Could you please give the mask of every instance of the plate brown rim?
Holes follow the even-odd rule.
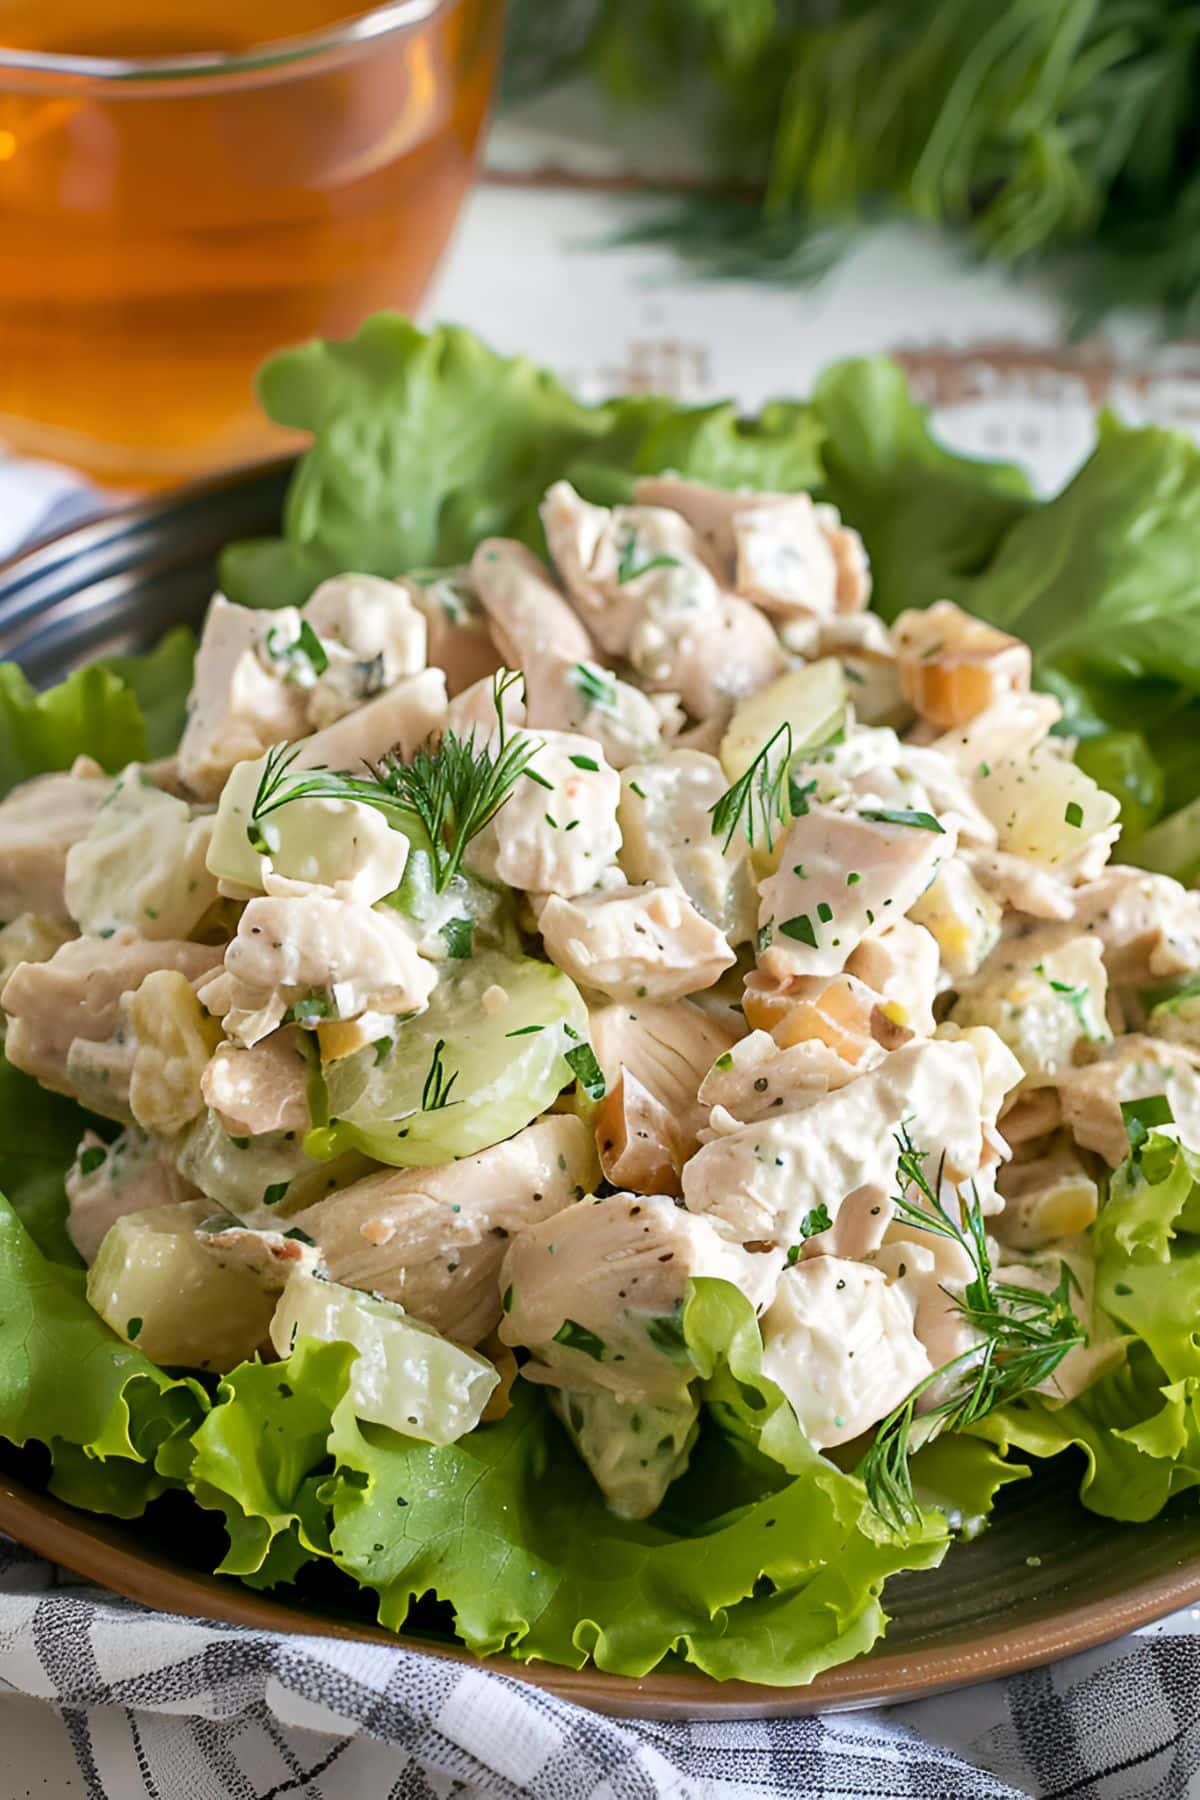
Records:
[[[824,1672],[803,1688],[716,1681],[699,1673],[671,1668],[634,1679],[589,1667],[577,1670],[505,1657],[478,1658],[469,1650],[272,1599],[231,1579],[183,1569],[156,1547],[131,1543],[127,1527],[80,1511],[0,1474],[0,1528],[36,1553],[135,1602],[188,1617],[247,1628],[387,1644],[489,1669],[614,1716],[652,1718],[784,1716],[902,1702],[1009,1675],[1095,1647],[1200,1599],[1200,1554],[1180,1556],[1158,1574],[1137,1581],[1124,1593],[1074,1605],[1029,1623],[1007,1620],[984,1629],[976,1639],[890,1650],[885,1642],[868,1656]],[[33,542],[0,563],[0,585],[44,577],[74,558],[166,520],[173,511],[285,475],[295,459],[280,457],[200,479],[85,519]]]

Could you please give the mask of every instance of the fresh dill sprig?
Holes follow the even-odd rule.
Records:
[[[442,1054],[445,1048],[445,1040],[438,1039],[434,1048],[422,1091],[421,1109],[424,1113],[439,1110],[456,1103],[451,1101],[450,1094],[458,1078],[458,1070],[447,1076],[442,1059]]]
[[[914,1147],[906,1125],[898,1131],[900,1192],[894,1199],[895,1215],[908,1225],[954,1240],[966,1250],[975,1271],[961,1298],[950,1296],[962,1319],[979,1333],[979,1342],[930,1373],[877,1427],[872,1445],[857,1468],[874,1509],[892,1529],[902,1533],[918,1516],[909,1463],[912,1453],[942,1431],[964,1429],[988,1413],[1045,1382],[1071,1349],[1087,1341],[1070,1303],[1074,1277],[1065,1261],[1060,1266],[1060,1280],[1050,1293],[995,1280],[987,1245],[985,1223],[977,1194],[958,1222],[941,1200],[941,1166],[934,1185],[924,1172],[925,1153]],[[935,1387],[942,1396],[918,1414],[918,1403]],[[907,1188],[915,1188],[920,1202],[910,1199]]]
[[[785,721],[758,753],[742,775],[710,809],[713,835],[722,838],[722,850],[727,850],[740,825],[749,844],[756,844],[756,832],[761,829],[765,836],[767,850],[773,848],[775,833],[790,821],[791,813],[788,777],[793,754],[792,727]],[[782,739],[782,751],[772,761],[771,752]]]
[[[443,893],[460,870],[467,846],[498,813],[541,745],[541,740],[525,736],[509,737],[504,714],[505,695],[524,678],[514,671],[501,671],[494,677],[492,696],[498,722],[495,745],[487,742],[477,745],[474,727],[465,739],[447,729],[436,749],[420,748],[408,763],[393,754],[366,766],[363,775],[321,769],[292,773],[299,746],[276,745],[268,754],[247,827],[249,841],[258,854],[270,854],[273,847],[264,820],[279,809],[301,798],[348,799],[375,806],[397,824],[415,820],[426,840],[434,889]]]

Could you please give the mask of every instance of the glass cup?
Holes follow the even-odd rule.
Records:
[[[275,34],[235,50],[160,52],[125,56],[82,54],[49,47],[41,23],[64,11],[95,20],[97,0],[0,0],[0,440],[20,453],[66,461],[106,484],[153,486],[280,451],[289,440],[260,415],[252,393],[253,370],[272,349],[317,335],[344,335],[378,307],[417,308],[470,182],[494,83],[502,21],[502,0],[402,0],[289,37],[278,25],[337,10],[336,0],[239,0],[238,9]],[[180,7],[173,0],[166,13],[178,40]],[[106,0],[116,14],[136,0]],[[131,26],[125,42],[145,42]]]

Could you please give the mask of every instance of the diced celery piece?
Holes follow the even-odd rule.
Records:
[[[350,1396],[357,1418],[385,1425],[401,1434],[436,1444],[450,1444],[474,1428],[500,1378],[495,1367],[483,1357],[442,1337],[430,1326],[406,1314],[400,1306],[308,1273],[294,1275],[283,1290],[270,1325],[271,1340],[280,1356],[288,1356],[301,1336],[351,1344],[359,1352],[350,1372]]]
[[[151,1209],[119,1218],[107,1231],[87,1278],[88,1302],[115,1332],[161,1365],[226,1372],[251,1356],[267,1338],[276,1298],[246,1268],[219,1263],[196,1236],[196,1227],[213,1212],[210,1203],[200,1199]]]

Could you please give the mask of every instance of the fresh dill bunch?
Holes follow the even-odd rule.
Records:
[[[321,770],[292,772],[299,746],[277,745],[268,753],[247,828],[248,841],[259,854],[272,853],[270,828],[262,823],[281,808],[301,798],[349,799],[377,807],[399,828],[413,822],[424,839],[436,892],[444,892],[459,872],[467,846],[497,814],[542,743],[534,737],[508,735],[504,714],[505,695],[524,678],[514,671],[499,671],[493,679],[492,697],[498,723],[495,742],[477,743],[474,728],[465,739],[447,729],[436,748],[420,748],[409,762],[389,754],[360,774]]]
[[[1077,272],[1084,317],[1091,322],[1111,305],[1149,301],[1163,306],[1173,324],[1193,327],[1200,316],[1200,257],[1197,253],[1196,101],[1200,78],[1200,10],[1188,0],[788,0],[593,0],[590,31],[577,11],[574,46],[542,66],[545,83],[585,71],[619,104],[672,110],[697,124],[696,136],[726,181],[630,233],[669,242],[712,274],[808,282],[838,251],[837,235],[897,211],[959,231],[977,253],[1014,265],[1074,245],[1089,251]],[[512,0],[514,22],[541,18],[541,0]]]
[[[875,1512],[895,1531],[903,1533],[918,1517],[908,1461],[914,1452],[942,1431],[961,1430],[1047,1380],[1071,1349],[1087,1341],[1070,1301],[1074,1279],[1066,1262],[1061,1263],[1060,1280],[1050,1293],[996,1280],[987,1246],[985,1222],[977,1194],[957,1220],[941,1200],[941,1166],[933,1184],[924,1172],[926,1153],[915,1148],[905,1124],[898,1134],[900,1191],[894,1198],[895,1215],[909,1226],[959,1242],[971,1259],[975,1276],[953,1302],[965,1322],[979,1334],[979,1342],[931,1373],[877,1426],[874,1441],[857,1468]],[[918,1403],[932,1391],[938,1396],[919,1414]],[[915,1189],[919,1200],[909,1198],[909,1189]]]

